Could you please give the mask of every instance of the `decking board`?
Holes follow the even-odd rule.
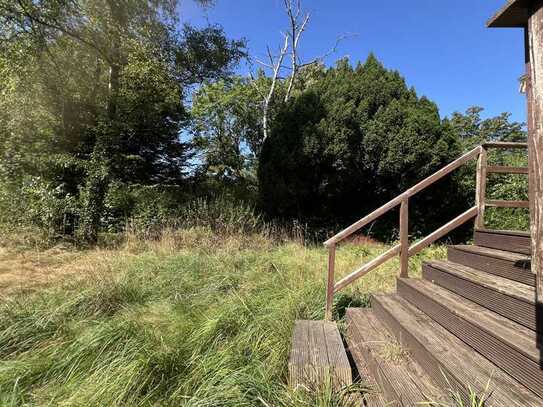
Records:
[[[387,331],[383,324],[379,322],[371,310],[363,309],[349,309],[347,313],[348,331],[347,340],[351,354],[355,355],[355,361],[362,364],[366,364],[372,376],[379,384],[383,390],[385,400],[393,405],[412,406],[429,400],[444,401],[444,395],[436,386],[432,384],[430,378],[411,359],[408,355],[404,355],[396,361],[387,360],[383,353],[387,346],[395,345],[395,340]]]
[[[531,243],[529,234],[525,232],[490,230],[481,229],[474,232],[474,243],[475,245],[529,255],[531,252]]]
[[[423,278],[433,282],[441,286],[531,329],[536,330],[535,288],[464,266],[449,262],[441,261],[431,261],[423,264]]]
[[[536,344],[537,338],[535,332],[496,314],[458,295],[420,279],[398,279],[398,294],[415,306],[456,336],[541,397],[543,397],[543,371],[540,366],[540,352]]]
[[[339,332],[335,323],[323,321],[296,321],[292,338],[292,347],[288,365],[289,369],[290,383],[292,387],[303,386],[310,388],[317,388],[323,385],[326,381],[331,379],[335,390],[352,384],[352,371]]]
[[[372,306],[374,311],[379,318],[411,352],[414,358],[426,371],[429,375],[437,380],[444,389],[449,388],[453,391],[460,393],[467,402],[469,392],[467,386],[470,386],[480,393],[489,385],[490,395],[486,405],[491,406],[541,406],[543,401],[498,368],[428,316],[397,295],[374,295],[372,299]]]
[[[478,246],[470,245],[456,245],[448,247],[448,260],[454,263],[463,265],[531,286],[535,286],[535,274],[531,272],[530,261],[530,257],[526,255]]]

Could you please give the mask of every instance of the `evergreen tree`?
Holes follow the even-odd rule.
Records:
[[[448,127],[442,125],[437,106],[425,97],[418,97],[414,89],[408,88],[398,72],[388,70],[371,54],[366,62],[353,69],[347,60],[339,61],[336,67],[328,69],[323,76],[290,102],[277,116],[270,137],[263,146],[259,170],[261,205],[269,216],[285,219],[295,218],[317,225],[338,223],[344,226],[383,204],[460,155],[461,149],[458,139]],[[411,207],[412,230],[415,234],[431,230],[459,213],[467,205],[464,198],[455,193],[454,179],[449,178],[413,200]],[[393,214],[382,229],[388,233],[397,222],[397,214]]]

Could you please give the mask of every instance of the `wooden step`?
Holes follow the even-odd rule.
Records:
[[[383,392],[384,398],[390,405],[414,406],[427,401],[445,401],[445,395],[434,386],[429,378],[416,363],[412,361],[409,355],[387,331],[383,324],[377,319],[371,310],[356,308],[347,309],[346,317],[347,323],[347,332],[346,339],[349,350],[357,366],[361,366],[362,370],[367,367],[372,377],[376,380]]]
[[[291,387],[303,386],[313,389],[321,388],[330,379],[335,390],[337,390],[352,384],[352,373],[349,361],[339,332],[335,323],[323,321],[309,321],[301,320],[295,322],[292,340],[292,346],[288,364]]]
[[[535,288],[530,286],[468,267],[447,261],[431,261],[423,264],[423,278],[458,294],[503,316],[536,331]]]
[[[532,286],[535,286],[535,274],[531,272],[530,263],[530,256],[522,254],[472,245],[456,245],[448,247],[448,260],[455,263],[460,264],[489,273]]]
[[[543,371],[540,366],[541,355],[537,345],[537,336],[535,332],[503,317],[481,306],[447,290],[422,279],[399,279],[397,287],[399,295],[422,311],[510,375],[538,395],[543,398]]]
[[[479,229],[474,231],[474,244],[480,246],[513,252],[529,255],[531,253],[530,244],[530,235],[528,232],[514,231],[505,231],[495,230]]]
[[[484,357],[475,351],[424,313],[397,295],[374,295],[372,299],[372,306],[376,315],[409,351],[413,358],[443,389],[449,389],[463,396],[464,401],[469,403],[468,399],[471,387],[479,396],[484,393],[489,397],[484,406],[516,407],[541,406],[543,401],[498,368]]]

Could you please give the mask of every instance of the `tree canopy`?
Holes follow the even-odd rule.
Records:
[[[449,127],[442,124],[436,105],[424,97],[418,97],[414,89],[408,87],[398,72],[388,70],[371,54],[366,62],[353,68],[346,59],[339,61],[336,67],[323,70],[321,76],[279,112],[270,137],[263,147],[259,168],[260,202],[271,217],[304,219],[311,223],[347,223],[384,203],[458,156],[461,151],[460,143]],[[443,204],[442,197],[437,196],[432,200],[424,202],[425,207],[417,210],[421,217],[420,224],[430,229],[438,217],[443,218],[443,212],[454,211],[459,205]],[[455,187],[449,181],[447,188]]]
[[[77,210],[73,220],[78,223],[84,240],[94,241],[104,213],[104,201],[111,182],[147,184],[161,183],[178,184],[182,182],[188,159],[187,145],[181,141],[180,132],[187,124],[189,116],[185,101],[191,86],[207,81],[226,77],[244,54],[244,41],[229,41],[220,27],[214,26],[198,29],[185,25],[180,30],[176,15],[177,1],[58,0],[39,1],[23,0],[18,2],[0,1],[1,40],[0,65],[3,75],[1,107],[5,118],[0,120],[5,137],[0,150],[3,155],[2,174],[19,184],[24,179],[42,191],[50,191],[56,199],[76,202]]]

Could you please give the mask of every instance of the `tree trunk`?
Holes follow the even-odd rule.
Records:
[[[78,231],[78,237],[81,242],[87,244],[96,244],[105,207],[105,198],[109,187],[110,177],[110,163],[113,141],[116,136],[117,130],[116,124],[118,99],[120,84],[120,74],[122,61],[121,52],[121,40],[120,31],[126,24],[123,7],[114,0],[109,0],[108,3],[113,22],[110,61],[107,108],[107,126],[97,136],[89,164],[86,183],[82,196],[82,210],[81,219]]]

